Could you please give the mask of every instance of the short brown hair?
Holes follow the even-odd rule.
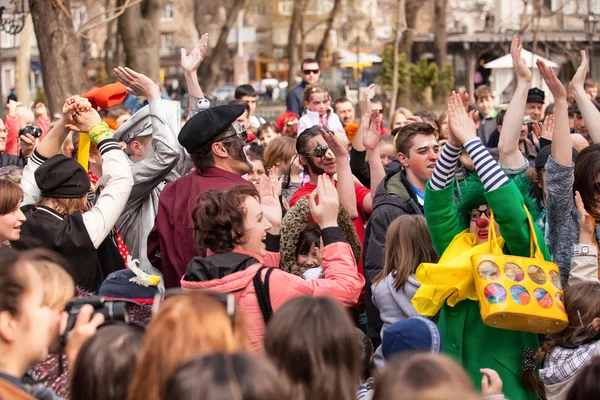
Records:
[[[393,357],[386,365],[384,372],[377,376],[373,400],[385,400],[397,398],[397,393],[403,393],[402,398],[413,399],[421,398],[435,391],[443,390],[454,395],[445,398],[453,398],[459,394],[474,394],[475,390],[471,381],[464,369],[448,356],[433,353],[417,352],[412,354]]]
[[[254,185],[237,185],[229,189],[221,190],[209,190],[200,195],[192,213],[194,224],[196,243],[202,252],[209,249],[215,253],[221,253],[233,250],[235,244],[244,244],[245,228],[244,224],[246,212],[244,204],[247,197],[258,197],[258,193]]]
[[[19,206],[22,200],[23,192],[19,185],[10,180],[0,179],[0,216],[5,215],[11,213],[16,210]]]
[[[283,136],[280,136],[273,139],[267,146],[264,154],[264,158],[267,168],[272,168],[278,162],[282,161],[286,163],[289,163],[296,153],[296,139]]]
[[[485,97],[489,97],[494,98],[493,93],[491,89],[488,86],[484,85],[479,85],[475,91],[475,101],[478,101],[480,98]]]
[[[286,374],[292,387],[291,399],[356,400],[356,388],[360,380],[363,367],[361,361],[360,346],[356,338],[355,328],[349,315],[343,307],[332,298],[324,297],[310,297],[306,296],[294,299],[283,305],[274,315],[268,325],[264,340],[265,352],[279,370]]]
[[[329,95],[329,93],[328,88],[323,85],[317,84],[313,84],[311,85],[307,85],[303,93],[303,102],[309,102],[312,95],[316,93],[323,93],[327,95]]]
[[[401,153],[408,157],[409,151],[412,146],[413,140],[415,136],[420,135],[435,135],[435,130],[429,123],[423,122],[409,124],[399,129],[395,137],[395,149],[397,153]]]
[[[598,88],[598,82],[597,82],[589,78],[584,81],[584,89],[591,88]]]

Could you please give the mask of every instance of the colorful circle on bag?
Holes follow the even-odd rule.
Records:
[[[555,297],[557,305],[561,312],[566,312],[565,310],[563,294],[561,293],[557,293]]]
[[[524,271],[517,264],[511,263],[509,262],[504,265],[504,271],[507,278],[515,282],[519,282],[523,280],[524,278]]]
[[[552,306],[553,302],[551,295],[545,290],[541,288],[536,288],[533,293],[535,298],[539,305],[543,308],[549,308]]]
[[[557,271],[551,270],[548,275],[551,282],[557,289],[562,290],[562,286],[559,273]]]
[[[527,268],[527,272],[530,279],[535,283],[541,285],[546,283],[546,276],[544,272],[540,267],[533,265],[532,265]]]
[[[500,269],[497,264],[491,261],[486,260],[481,262],[478,267],[478,272],[481,278],[488,280],[497,280],[500,276]]]
[[[517,304],[522,305],[526,305],[530,302],[531,298],[530,294],[528,292],[524,287],[519,285],[515,285],[510,288],[510,292],[513,299]]]
[[[484,294],[488,303],[493,304],[498,304],[503,302],[506,300],[507,294],[505,288],[499,284],[495,283],[491,283],[486,286],[484,290]]]

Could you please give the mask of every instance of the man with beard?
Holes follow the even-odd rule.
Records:
[[[252,170],[252,165],[245,155],[244,149],[247,144],[247,134],[245,128],[235,120],[245,112],[245,106],[237,104],[211,108],[192,117],[181,130],[178,137],[179,142],[190,154],[195,166],[195,170],[165,186],[161,195],[155,224],[148,238],[148,257],[153,266],[162,272],[166,288],[179,287],[181,278],[185,273],[188,262],[201,253],[194,247],[192,212],[199,194],[212,189],[224,189],[241,184],[251,184],[241,177]]]

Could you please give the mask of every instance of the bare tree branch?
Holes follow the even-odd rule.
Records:
[[[140,4],[144,0],[125,0],[124,4],[115,8],[114,13],[108,17],[108,12],[99,15],[87,21],[86,25],[79,28],[76,33],[83,36],[83,33],[92,30],[109,22],[116,19],[120,16],[125,12],[127,8]],[[95,23],[91,23],[99,18],[101,21]]]

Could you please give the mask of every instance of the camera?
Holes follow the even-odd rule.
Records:
[[[41,129],[37,127],[32,125],[29,125],[19,130],[19,136],[30,134],[35,138],[38,138],[42,136],[42,131]]]
[[[127,303],[124,301],[111,301],[107,300],[103,297],[97,296],[89,296],[71,300],[68,304],[65,309],[69,314],[66,331],[70,331],[74,326],[81,307],[87,304],[93,305],[94,310],[93,315],[99,313],[104,315],[106,324],[117,322],[131,323],[130,322],[129,314],[126,308]]]

